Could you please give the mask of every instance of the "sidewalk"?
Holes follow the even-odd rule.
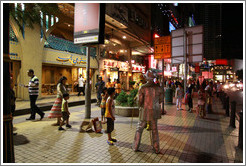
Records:
[[[56,95],[51,95],[49,96],[43,97],[38,99],[36,103],[39,108],[43,111],[47,111],[51,110],[52,107],[56,98]],[[30,114],[30,101],[28,100],[16,100],[16,108],[15,115],[13,116],[17,116],[26,114]],[[85,96],[77,96],[78,95],[74,94],[70,95],[69,104],[70,108],[71,106],[84,105],[85,103]],[[96,93],[92,93],[91,96],[91,103],[95,103],[97,101],[96,99],[97,97]]]
[[[15,157],[16,163],[243,163],[243,151],[237,148],[238,140],[238,123],[236,120],[236,128],[229,128],[229,118],[224,115],[224,111],[220,101],[215,99],[213,103],[213,114],[208,114],[205,119],[200,119],[195,112],[190,113],[185,110],[177,111],[175,105],[165,105],[166,114],[158,122],[160,144],[161,154],[155,154],[152,150],[150,140],[150,135],[148,131],[144,130],[140,148],[141,152],[133,152],[131,148],[136,129],[136,125],[138,121],[137,117],[133,117],[133,122],[131,125],[131,117],[124,117],[116,116],[115,129],[112,135],[116,137],[118,141],[114,146],[109,146],[106,142],[107,138],[107,134],[97,134],[93,132],[87,133],[80,133],[79,129],[85,115],[85,106],[78,106],[69,108],[71,113],[71,122],[72,128],[65,131],[58,131],[56,127],[50,125],[56,121],[55,119],[48,119],[47,114],[42,121],[24,121],[27,115],[19,116],[14,118],[14,126],[18,134],[14,138]],[[92,104],[92,110],[91,117],[100,117],[100,108]],[[102,127],[106,130],[106,124]],[[194,108],[196,105],[196,101],[194,101]]]

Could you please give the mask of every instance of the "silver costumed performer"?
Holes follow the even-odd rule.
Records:
[[[152,143],[153,149],[155,153],[159,153],[159,136],[157,127],[157,123],[158,119],[161,119],[161,110],[160,103],[163,102],[163,94],[160,86],[155,84],[153,80],[155,77],[153,72],[151,71],[147,71],[146,76],[147,83],[142,85],[139,90],[138,93],[139,114],[139,121],[136,130],[135,138],[134,139],[133,146],[132,146],[134,151],[138,151],[140,145],[142,133],[147,123],[149,123],[151,127],[152,133]]]

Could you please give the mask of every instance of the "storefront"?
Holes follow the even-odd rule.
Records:
[[[144,74],[142,73],[145,73],[146,69],[146,67],[144,66],[133,64],[132,67],[132,73],[133,81],[138,82],[140,81],[140,76]]]
[[[76,87],[80,73],[84,79],[87,80],[86,75],[86,56],[82,55],[75,54],[54,50],[48,49],[46,50],[43,58],[42,73],[42,93],[47,94],[53,94],[56,90],[56,86],[55,86],[61,77],[63,76],[67,77],[67,87],[70,91],[71,92],[77,92],[77,87]],[[96,60],[95,60],[91,58],[91,60],[90,77],[94,85],[95,81],[94,74],[96,70],[97,66]]]
[[[113,82],[118,79],[122,85],[122,89],[127,89],[127,85],[126,85],[128,77],[128,66],[129,66],[127,62],[123,62],[109,59],[105,59],[101,61],[100,66],[100,75],[106,83],[110,77],[111,82]]]

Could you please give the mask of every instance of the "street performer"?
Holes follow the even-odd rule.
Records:
[[[159,136],[157,126],[157,120],[161,118],[161,109],[160,105],[163,101],[163,94],[161,88],[161,87],[154,83],[153,79],[155,78],[154,73],[151,71],[147,71],[147,72],[145,76],[147,81],[147,83],[142,85],[139,90],[138,93],[139,117],[139,121],[136,130],[136,132],[132,148],[135,152],[138,151],[140,144],[141,140],[141,136],[144,128],[149,124],[150,130],[152,130],[152,138],[151,142],[154,152],[158,154],[160,149],[159,146]]]

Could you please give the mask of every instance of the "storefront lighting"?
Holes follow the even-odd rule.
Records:
[[[132,73],[127,74],[129,75],[130,78],[132,75]]]
[[[110,51],[108,52],[111,54],[114,52]]]
[[[127,50],[124,51],[127,52]]]
[[[123,39],[126,39],[126,36],[123,36]]]
[[[123,51],[125,50],[120,50],[121,53],[125,52]]]
[[[131,60],[131,63],[135,63],[135,60]]]

